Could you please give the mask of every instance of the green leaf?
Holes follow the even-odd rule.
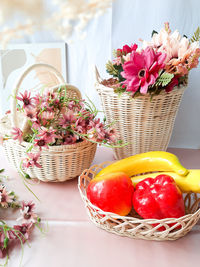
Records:
[[[200,27],[198,27],[196,31],[194,33],[190,40],[190,43],[194,42],[198,42],[200,39]]]
[[[115,68],[112,62],[111,61],[107,61],[109,62],[106,64],[106,71],[111,75],[112,75],[116,77],[118,76],[118,72]]]
[[[154,30],[153,29],[151,36],[152,38],[154,34],[158,34],[158,32]]]
[[[28,121],[29,126],[33,126],[31,125],[33,124],[31,120],[28,120]]]
[[[28,175],[30,174],[25,173],[24,175],[26,179],[30,179],[32,178]]]
[[[4,244],[3,248],[7,248],[9,240],[7,236],[5,239],[4,237]]]
[[[164,87],[168,85],[171,81],[174,76],[175,75],[165,72],[161,74],[157,79],[155,83],[156,86],[159,86]]]
[[[123,96],[123,94],[126,90],[126,89],[121,87],[120,85],[119,87],[115,88],[114,87],[114,92],[118,94],[118,97],[121,97],[122,94]]]
[[[28,153],[33,149],[33,145],[31,145],[26,151],[26,153]]]
[[[5,169],[0,169],[0,173],[4,172]]]

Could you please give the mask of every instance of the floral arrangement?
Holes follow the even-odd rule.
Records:
[[[1,219],[0,222],[0,258],[6,257],[6,263],[3,265],[6,266],[8,260],[8,256],[9,248],[14,245],[20,244],[23,250],[23,244],[29,240],[31,233],[35,226],[40,229],[41,233],[43,230],[40,225],[41,220],[38,216],[34,211],[36,205],[32,202],[18,201],[18,199],[14,192],[8,190],[2,180],[6,177],[1,173],[5,170],[1,168],[0,173],[0,178],[2,178],[0,181],[0,209],[11,209],[14,211],[18,210],[20,214],[16,221],[16,222],[13,226],[9,226],[6,222]]]
[[[159,32],[153,31],[151,40],[149,41],[141,40],[143,46],[139,47],[136,43],[130,46],[124,45],[122,49],[117,49],[114,53],[114,57],[113,62],[109,61],[106,65],[107,72],[114,77],[102,82],[105,86],[113,87],[115,92],[122,93],[126,92],[130,93],[132,97],[149,94],[152,95],[159,94],[163,89],[167,92],[172,91],[174,87],[183,84],[187,84],[188,75],[191,69],[196,68],[198,64],[200,55],[200,48],[199,44],[200,34],[200,28],[198,27],[192,38],[188,39],[185,35],[182,37],[177,30],[172,33],[169,26],[169,23],[165,23],[165,27]]]
[[[22,170],[35,166],[39,168],[43,167],[39,164],[39,158],[42,150],[47,149],[51,146],[70,145],[86,140],[106,146],[122,146],[121,142],[117,140],[117,135],[115,131],[112,127],[112,125],[106,125],[105,122],[101,122],[99,118],[96,118],[98,111],[90,100],[88,101],[71,98],[67,97],[67,87],[61,87],[56,92],[48,91],[33,96],[28,92],[26,91],[18,96],[15,96],[18,102],[18,112],[22,112],[28,121],[29,129],[24,132],[19,128],[16,127],[12,129],[11,134],[4,137],[4,139],[11,138],[20,142],[27,141],[30,145],[27,150],[27,157],[22,159],[21,165],[21,169],[26,178],[30,177]]]

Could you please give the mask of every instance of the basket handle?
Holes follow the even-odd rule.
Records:
[[[23,72],[16,84],[16,85],[13,90],[13,96],[14,96],[11,101],[11,123],[12,127],[19,127],[19,123],[17,117],[17,100],[15,96],[17,96],[19,89],[22,83],[25,78],[31,71],[40,67],[44,67],[48,69],[55,74],[61,84],[65,84],[65,81],[63,77],[59,71],[54,67],[51,65],[43,63],[38,63],[30,66]],[[21,129],[23,133],[24,132],[27,126],[27,121],[25,118],[23,122]]]
[[[95,64],[94,68],[96,81],[99,83],[103,82],[102,81],[102,78],[101,78],[98,70],[96,65]]]

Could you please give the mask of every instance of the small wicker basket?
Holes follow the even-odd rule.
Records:
[[[185,86],[178,87],[171,92],[170,93],[162,92],[158,95],[154,96],[151,101],[149,95],[141,96],[131,99],[129,95],[124,93],[120,97],[114,92],[113,88],[108,87],[103,85],[97,68],[95,68],[96,80],[95,87],[101,99],[101,102],[108,124],[115,121],[115,128],[119,135],[119,139],[123,140],[124,143],[128,143],[128,145],[120,148],[113,148],[116,159],[120,159],[144,152],[153,151],[166,151],[170,140],[176,116],[183,94],[186,88]]]
[[[142,219],[133,209],[128,216],[120,216],[116,214],[109,212],[105,212],[95,206],[88,200],[87,195],[87,188],[90,181],[101,170],[112,162],[105,162],[99,165],[95,165],[90,168],[83,171],[79,178],[78,187],[83,201],[90,219],[94,224],[103,229],[109,232],[122,236],[139,239],[162,241],[169,240],[175,240],[182,237],[186,235],[198,221],[200,218],[200,211],[199,207],[200,199],[200,194],[190,193],[185,194],[184,199],[186,214],[185,216],[178,218],[168,218],[160,220],[154,219]],[[157,230],[162,226],[163,231]]]
[[[31,178],[36,178],[44,182],[62,182],[77,177],[85,169],[90,167],[95,155],[97,145],[86,140],[72,145],[53,146],[48,149],[43,149],[38,162],[42,165],[42,168],[32,167],[27,169],[26,171]],[[14,97],[11,104],[11,114],[4,116],[0,121],[0,133],[4,135],[10,133],[12,127],[19,127],[24,133],[28,130],[29,126],[26,119],[21,113],[18,112],[16,107],[17,101]],[[35,68],[44,67],[55,74],[61,83],[50,90],[54,91],[60,88],[67,88],[68,97],[81,99],[81,95],[80,91],[72,85],[66,84],[61,74],[51,65],[39,63],[31,66],[22,74],[13,92],[13,95],[17,95],[22,82],[29,72],[35,69]],[[21,144],[17,141],[10,139],[4,141],[3,145],[7,158],[13,167],[20,171],[20,164],[22,159],[26,157],[26,150],[31,144],[27,142],[22,142]],[[34,148],[32,151],[34,153],[40,151]]]

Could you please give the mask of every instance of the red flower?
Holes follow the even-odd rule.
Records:
[[[166,92],[169,92],[173,90],[173,88],[179,84],[179,81],[177,77],[175,75],[170,83],[169,83],[165,89]]]
[[[119,56],[124,55],[128,55],[126,54],[133,52],[131,51],[136,51],[137,47],[138,47],[137,44],[135,44],[133,45],[132,43],[131,47],[127,45],[124,45],[122,49],[117,49],[117,55]]]

